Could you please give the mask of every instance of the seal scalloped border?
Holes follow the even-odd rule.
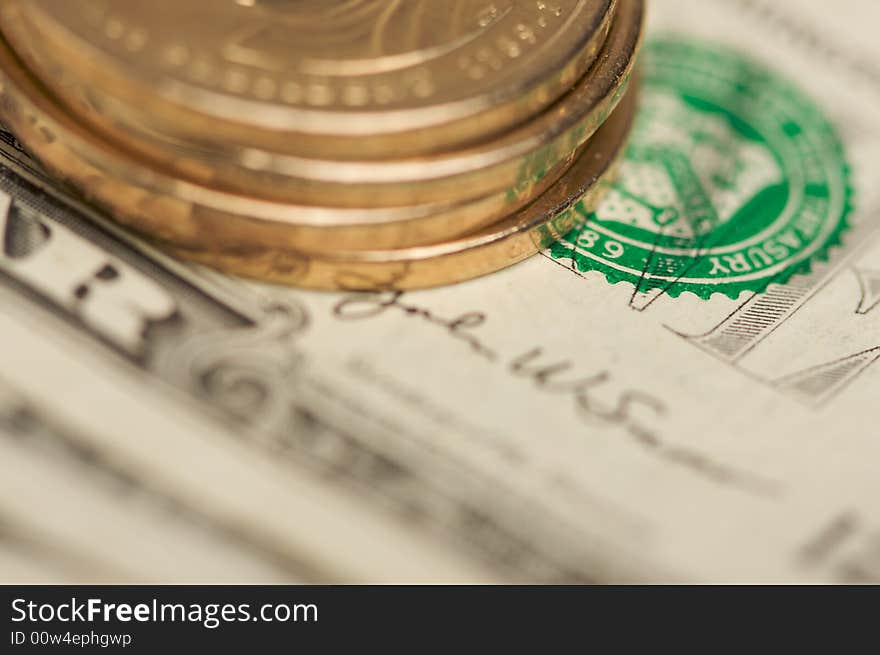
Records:
[[[852,168],[837,127],[823,115],[825,121],[833,132],[836,154],[843,164],[844,198],[841,214],[834,228],[815,253],[803,261],[790,265],[780,272],[758,281],[735,282],[723,282],[717,285],[693,285],[675,280],[664,288],[662,294],[675,299],[687,292],[708,301],[713,295],[720,294],[736,301],[744,292],[762,294],[770,284],[785,285],[794,275],[808,275],[813,271],[813,262],[829,262],[831,249],[842,246],[844,233],[850,228],[850,217],[855,208],[856,193],[852,183]],[[609,284],[629,283],[638,293],[641,277],[609,267],[595,266],[582,267],[580,262],[583,258],[569,248],[560,244],[564,237],[547,248],[554,260],[571,260],[581,273],[595,272],[603,275]],[[671,33],[653,37],[652,42],[674,39],[694,45],[706,45],[705,41],[681,34]],[[713,44],[711,48],[718,50],[723,49],[733,53],[759,67],[767,68],[766,64],[732,47]],[[575,231],[588,226],[593,215],[591,211]],[[663,287],[655,286],[644,291],[653,291]],[[818,110],[820,105],[814,101],[814,106]],[[781,79],[788,79],[780,74]],[[799,93],[807,93],[799,89]]]

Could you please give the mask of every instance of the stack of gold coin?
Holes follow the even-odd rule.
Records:
[[[308,287],[330,289],[410,289],[459,281],[495,271],[532,255],[581,221],[606,189],[630,127],[636,99],[632,73],[642,33],[643,0],[159,0],[148,2],[101,0],[0,0],[0,116],[42,163],[116,218],[180,255],[231,272]]]

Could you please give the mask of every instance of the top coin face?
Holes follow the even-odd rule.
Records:
[[[487,136],[525,120],[553,102],[592,64],[607,32],[617,0],[273,0],[158,0],[148,3],[101,0],[2,0],[3,7],[15,9],[45,38],[40,47],[56,49],[56,60],[99,83],[147,112],[207,134],[217,126],[194,119],[198,116],[252,130],[236,135],[260,143],[260,132],[272,133],[275,146],[284,149],[277,132],[345,139],[345,149],[353,154],[437,150]],[[14,46],[24,45],[12,22],[3,27]]]

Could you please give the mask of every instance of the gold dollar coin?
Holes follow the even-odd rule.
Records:
[[[568,94],[536,118],[503,135],[483,143],[447,153],[406,159],[335,161],[302,157],[249,147],[242,148],[217,136],[212,147],[166,140],[151,131],[152,136],[116,134],[116,141],[153,163],[154,167],[171,169],[182,178],[219,189],[285,203],[353,208],[404,206],[472,201],[512,188],[531,185],[553,171],[561,171],[561,164],[590,136],[612,110],[626,86],[640,39],[643,9],[642,0],[621,0],[599,61]],[[96,103],[86,99],[78,105],[77,116],[93,117]]]
[[[0,64],[7,80],[3,89],[5,104],[0,113],[47,164],[89,196],[139,228],[161,234],[165,239],[186,243],[205,235],[234,234],[239,243],[271,245],[310,251],[398,248],[450,239],[498,219],[524,206],[555,182],[573,160],[574,154],[541,178],[464,203],[437,203],[400,207],[351,209],[272,202],[253,196],[240,195],[189,182],[146,165],[84,126],[51,99],[16,58],[8,46],[0,39]],[[22,126],[23,117],[27,115],[28,127]]]
[[[60,66],[108,114],[106,120],[186,141],[213,143],[219,140],[285,153],[336,159],[416,155],[451,148],[504,131],[534,116],[561,96],[593,63],[609,28],[616,0],[263,0],[155,0],[149,3],[106,0],[2,0],[4,32],[16,49],[27,55],[46,83],[55,80],[51,68]]]
[[[634,92],[627,93],[620,106],[589,141],[562,178],[532,204],[493,225],[466,236],[431,245],[407,249],[347,252],[330,242],[324,254],[303,252],[284,242],[285,227],[198,203],[198,194],[215,192],[178,180],[148,166],[106,142],[72,118],[21,65],[5,42],[0,41],[0,117],[52,173],[71,182],[120,220],[184,256],[229,271],[264,279],[323,289],[408,289],[461,281],[507,267],[538,251],[577,224],[605,190],[630,128],[635,104]]]

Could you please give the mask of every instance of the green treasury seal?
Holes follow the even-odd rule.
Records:
[[[600,270],[611,283],[628,281],[642,294],[667,293],[674,297],[687,290],[705,298],[718,291],[735,298],[743,291],[762,292],[770,282],[784,283],[792,274],[808,272],[813,260],[826,257],[829,247],[839,243],[850,208],[849,173],[839,136],[812,101],[790,83],[732,50],[678,39],[660,39],[646,47],[643,63],[643,99],[636,125],[618,180],[598,210],[580,227],[549,248],[551,257],[570,260],[579,271]]]

